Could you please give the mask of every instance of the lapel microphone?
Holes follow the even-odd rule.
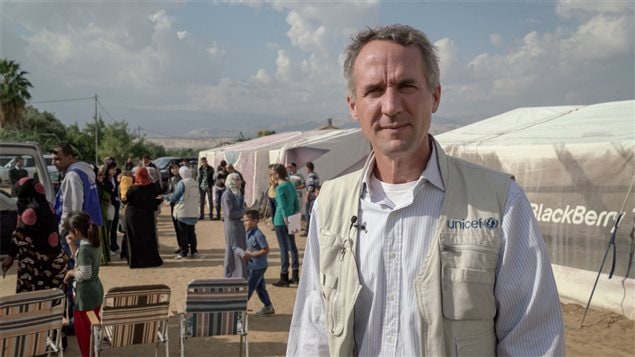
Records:
[[[362,231],[366,232],[366,227],[364,223],[357,223],[358,217],[354,215],[354,216],[351,217],[351,224],[349,230],[354,227],[359,230],[361,229]]]

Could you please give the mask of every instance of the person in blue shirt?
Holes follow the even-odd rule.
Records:
[[[249,272],[248,281],[248,298],[250,298],[255,290],[259,298],[264,305],[256,314],[262,316],[275,314],[275,311],[266,288],[265,281],[265,274],[268,264],[267,256],[270,250],[265,236],[258,228],[259,214],[258,210],[247,210],[244,214],[243,219],[243,223],[245,227],[247,239],[247,249],[239,253],[244,261],[247,262]]]

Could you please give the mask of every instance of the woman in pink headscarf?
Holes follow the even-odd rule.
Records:
[[[32,178],[24,177],[17,182],[14,187],[17,194],[18,222],[14,232],[8,255],[3,261],[2,268],[5,273],[12,265],[15,259],[18,263],[16,293],[54,288],[65,289],[64,277],[67,270],[68,258],[62,249],[58,232],[57,219],[49,203],[46,199],[43,185]]]
[[[163,263],[158,250],[158,245],[156,223],[154,212],[161,202],[161,200],[156,198],[161,193],[157,185],[153,184],[145,167],[141,167],[136,170],[134,185],[127,191],[125,203],[127,205],[124,218],[124,225],[126,233],[127,243],[128,264],[130,268],[154,267],[159,266]]]

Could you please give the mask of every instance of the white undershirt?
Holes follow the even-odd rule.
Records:
[[[389,205],[392,204],[392,208],[408,205],[412,200],[412,193],[419,180],[400,184],[394,184],[386,183],[377,179],[375,175],[371,173],[369,182],[370,190],[373,191],[373,201],[380,201],[385,200],[385,204]]]

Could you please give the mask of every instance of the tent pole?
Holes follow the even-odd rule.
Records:
[[[613,226],[610,232],[611,236],[601,264],[592,289],[591,293],[584,312],[582,320],[579,327],[582,328],[584,322],[586,317],[596,288],[608,254],[611,247],[613,247],[613,256],[612,267],[609,275],[609,279],[611,279],[613,274],[616,262],[616,250],[615,241],[620,222],[624,215],[625,214],[624,209],[633,187],[633,185],[635,182],[635,176],[633,176],[629,189],[626,195],[622,206],[620,212],[616,218]]]

